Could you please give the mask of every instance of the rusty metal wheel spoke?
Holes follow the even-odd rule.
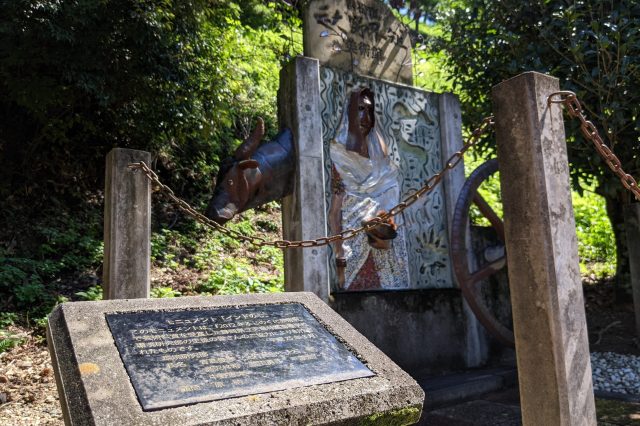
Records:
[[[484,266],[480,269],[468,275],[468,281],[473,283],[477,283],[487,278],[496,273],[502,269],[506,266],[506,256],[503,256],[498,259]]]
[[[476,191],[473,198],[473,202],[478,208],[484,217],[488,219],[492,226],[496,231],[498,237],[503,244],[505,243],[504,228],[504,224],[502,220],[498,215],[482,196]]]
[[[497,159],[492,159],[479,166],[469,177],[462,188],[456,204],[452,222],[451,247],[454,272],[461,289],[463,296],[479,321],[493,337],[507,346],[514,346],[514,338],[513,331],[499,322],[483,300],[481,288],[482,282],[506,266],[506,256],[505,252],[487,259],[483,259],[483,263],[477,268],[472,269],[470,263],[471,254],[470,239],[468,235],[469,221],[469,211],[473,202],[489,221],[496,231],[498,239],[504,244],[504,224],[498,215],[478,192],[480,185],[492,175],[498,171]]]

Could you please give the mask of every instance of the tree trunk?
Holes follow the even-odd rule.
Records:
[[[623,206],[630,203],[630,198],[628,193],[622,188],[613,193],[603,194],[605,199],[607,214],[610,221],[615,238],[615,242],[617,251],[616,260],[615,291],[616,303],[625,303],[629,301],[631,293],[629,256],[628,252],[625,229]]]

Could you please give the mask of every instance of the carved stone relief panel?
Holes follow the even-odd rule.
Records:
[[[327,218],[331,215],[333,192],[331,178],[333,165],[331,149],[340,137],[341,123],[344,119],[344,111],[348,106],[350,93],[359,88],[369,88],[374,95],[376,129],[387,147],[391,166],[399,171],[399,198],[394,205],[421,187],[428,178],[440,170],[442,166],[439,122],[438,95],[420,90],[379,80],[371,79],[327,67],[320,67],[321,109],[325,163],[325,195],[327,202]],[[372,278],[366,276],[352,281],[357,285],[344,284],[337,275],[335,248],[331,251],[329,265],[333,292],[372,290],[399,290],[453,287],[449,254],[444,188],[439,185],[435,190],[418,201],[396,218],[399,228],[399,236],[393,240],[393,250],[376,260],[375,265],[365,275],[374,270],[378,277],[373,277],[375,285],[363,287],[361,282]],[[348,260],[347,271],[353,262],[365,271],[369,259]],[[366,235],[363,243],[351,243],[358,255],[358,244],[366,244]],[[380,250],[372,250],[377,256]]]
[[[304,56],[318,58],[321,64],[371,77],[412,85],[411,43],[409,29],[396,18],[388,7],[381,0],[310,0],[306,6],[304,16]]]

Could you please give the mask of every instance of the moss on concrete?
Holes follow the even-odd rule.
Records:
[[[602,426],[615,425],[640,425],[640,404],[636,403],[624,402],[612,400],[596,399],[596,409],[598,420],[598,424]]]
[[[422,409],[422,406],[412,406],[401,409],[378,413],[363,418],[358,421],[357,426],[402,426],[415,424],[419,421]]]

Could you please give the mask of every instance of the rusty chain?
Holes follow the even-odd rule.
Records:
[[[350,239],[363,232],[367,232],[390,218],[399,214],[416,202],[419,198],[433,190],[442,180],[447,172],[457,166],[462,160],[465,153],[472,147],[476,145],[482,135],[486,133],[494,124],[493,115],[483,119],[480,125],[475,129],[461,149],[449,158],[442,169],[425,181],[424,185],[388,211],[365,222],[359,227],[345,230],[335,235],[308,240],[293,241],[283,240],[268,241],[261,237],[249,236],[223,226],[217,223],[196,210],[185,201],[175,195],[172,189],[162,183],[154,171],[144,162],[130,163],[129,168],[141,170],[151,182],[183,212],[202,224],[209,226],[226,235],[259,247],[269,246],[279,248],[300,248],[324,246],[336,241],[342,241]]]
[[[424,185],[388,211],[365,222],[359,227],[345,230],[335,235],[308,240],[293,241],[283,240],[268,241],[260,237],[245,235],[239,232],[225,227],[217,223],[196,210],[185,201],[176,196],[172,189],[162,183],[152,169],[143,162],[129,164],[129,168],[141,170],[151,182],[157,186],[159,191],[166,195],[180,210],[197,221],[214,229],[226,235],[259,247],[268,246],[279,248],[300,248],[324,246],[333,242],[348,240],[363,232],[369,231],[394,216],[398,215],[413,204],[424,195],[432,191],[442,180],[446,172],[456,167],[462,160],[465,153],[472,147],[476,145],[481,136],[494,126],[494,117],[490,116],[483,119],[481,123],[472,133],[461,149],[449,158],[442,169],[425,181]],[[619,159],[604,142],[594,124],[586,118],[582,111],[582,105],[573,91],[559,91],[551,94],[547,100],[549,105],[553,103],[566,105],[569,116],[579,119],[581,131],[586,138],[593,143],[596,150],[610,168],[620,179],[624,187],[634,194],[635,198],[640,201],[640,189],[636,180],[622,169],[622,165]]]
[[[580,122],[580,129],[585,138],[593,144],[596,150],[610,168],[619,178],[624,187],[632,193],[639,202],[640,200],[640,189],[637,182],[634,177],[623,170],[621,162],[608,146],[604,142],[595,125],[584,116],[582,106],[575,93],[570,91],[560,91],[550,94],[547,100],[548,105],[553,104],[564,104],[570,117],[577,118]],[[559,99],[554,99],[554,97],[559,97]]]

